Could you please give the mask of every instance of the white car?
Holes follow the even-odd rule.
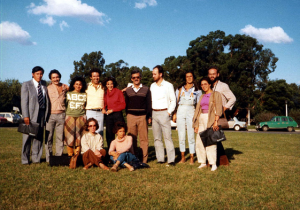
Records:
[[[6,118],[8,122],[13,123],[18,123],[18,121],[21,117],[17,114],[12,113],[8,112],[0,112],[0,116]]]
[[[229,127],[229,129],[233,129],[237,131],[241,130],[242,129],[247,129],[247,125],[246,122],[239,121],[236,117],[234,117],[228,121]]]

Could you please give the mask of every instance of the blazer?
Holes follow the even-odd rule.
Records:
[[[208,117],[207,128],[210,128],[213,124],[215,120],[215,115],[220,116],[222,115],[222,97],[220,93],[216,91],[213,91],[209,99],[209,106]],[[201,106],[201,101],[204,95],[203,93],[200,98],[197,104],[192,122],[193,122],[193,128],[198,128],[199,126],[199,117],[202,111]]]
[[[21,107],[23,118],[29,117],[30,121],[37,122],[38,118],[39,110],[38,95],[36,89],[32,80],[25,82],[22,84],[21,93]],[[48,97],[48,93],[46,85],[46,81],[42,80],[41,83],[41,87],[45,92],[45,108],[46,106],[45,114],[45,118],[47,121],[50,111],[50,102]],[[44,122],[41,122],[41,126],[44,126]]]

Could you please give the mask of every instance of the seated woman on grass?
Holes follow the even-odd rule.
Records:
[[[107,166],[103,164],[103,160],[106,154],[105,148],[104,150],[103,147],[103,139],[101,135],[97,133],[96,132],[96,131],[99,127],[97,120],[93,118],[89,118],[85,125],[85,131],[89,131],[84,133],[81,139],[81,152],[83,160],[84,166],[83,170],[84,169],[86,170],[93,165],[95,165],[105,170],[110,170]]]
[[[112,166],[111,171],[116,172],[117,172],[118,168],[119,165],[124,166],[130,170],[128,171],[134,171],[134,167],[129,164],[129,162],[138,161],[139,161],[135,155],[133,155],[132,138],[131,136],[126,135],[127,129],[126,123],[124,122],[116,122],[113,131],[117,136],[117,138],[111,142],[110,149],[109,147],[109,152],[110,158],[114,163],[113,168]]]

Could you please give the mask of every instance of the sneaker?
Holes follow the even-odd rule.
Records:
[[[170,162],[172,163],[169,163],[165,166],[169,167],[170,166],[174,167],[175,165],[175,163],[174,162]]]
[[[206,164],[202,164],[197,168],[201,169],[206,167]]]
[[[212,165],[211,171],[216,171],[217,170],[217,166],[216,165]]]

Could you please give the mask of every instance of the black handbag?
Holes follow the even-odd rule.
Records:
[[[214,131],[212,127],[209,128],[204,131],[200,132],[199,134],[203,143],[204,147],[206,147],[217,143],[223,141],[227,140],[226,139],[224,132],[221,126],[219,126],[219,130],[215,131]]]
[[[41,124],[32,121],[31,120],[29,125],[27,125],[22,121],[20,121],[19,124],[18,128],[18,132],[20,132],[24,134],[27,134],[31,136],[36,137],[38,134],[39,129],[40,125]]]

